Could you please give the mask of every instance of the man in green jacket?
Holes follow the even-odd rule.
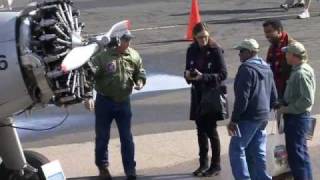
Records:
[[[95,109],[96,124],[95,127],[96,136],[95,145],[95,163],[99,170],[100,176],[102,179],[107,180],[112,179],[108,169],[109,164],[108,157],[108,144],[110,136],[110,129],[112,121],[115,119],[119,132],[121,144],[121,150],[123,167],[128,180],[136,179],[136,163],[134,157],[134,146],[133,137],[131,131],[131,119],[132,117],[130,101],[130,97],[133,87],[137,90],[142,89],[146,82],[146,74],[142,64],[142,60],[138,52],[129,47],[132,36],[129,30],[128,32],[121,37],[119,43],[115,43],[114,47],[109,47],[102,50],[93,58],[92,62],[95,73],[95,89],[97,93],[95,105],[91,99],[86,102],[86,106],[91,110]]]
[[[279,111],[284,114],[284,129],[288,156],[288,160],[294,179],[312,180],[312,170],[306,142],[306,134],[310,126],[310,113],[314,100],[316,86],[314,72],[311,66],[307,63],[308,59],[306,50],[302,44],[298,42],[294,42],[281,49],[286,53],[286,57],[288,64],[292,65],[292,71],[289,79],[287,82],[287,86],[283,98],[284,102]]]

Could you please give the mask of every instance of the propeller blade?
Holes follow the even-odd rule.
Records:
[[[109,41],[111,37],[115,37],[116,36],[120,37],[125,33],[131,28],[131,22],[128,20],[125,20],[121,21],[113,25],[108,32],[102,35],[96,37],[96,39],[100,41],[103,37],[105,37],[109,39]]]
[[[88,62],[92,55],[97,51],[99,47],[97,43],[92,43],[94,44],[88,44],[90,45],[76,47],[71,50],[63,60],[61,65],[61,69],[63,72],[67,72],[78,68],[85,64],[87,62]]]
[[[67,72],[76,69],[80,67],[87,62],[90,58],[99,48],[98,44],[96,43],[92,43],[92,44],[85,46],[81,46],[73,48],[67,55],[62,62],[61,67],[62,72]],[[106,39],[106,44],[110,42],[111,37],[120,37],[124,34],[130,29],[131,25],[129,20],[123,20],[113,25],[110,30],[106,33],[95,38],[100,42],[103,38]]]

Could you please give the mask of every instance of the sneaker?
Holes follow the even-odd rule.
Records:
[[[221,173],[221,167],[219,166],[212,166],[202,174],[204,175],[202,176],[207,177],[215,176],[219,175],[220,171]]]
[[[128,177],[127,175],[127,180],[136,180],[137,178],[137,176],[135,175],[129,175]]]
[[[193,175],[196,176],[203,176],[204,172],[208,169],[208,165],[203,165],[205,166],[201,166],[193,172]]]
[[[108,169],[109,168],[103,168],[99,169],[99,178],[102,180],[112,180],[112,177]]]
[[[304,10],[301,14],[299,14],[297,18],[300,19],[305,19],[310,17],[309,11],[308,10]]]
[[[289,8],[289,5],[287,4],[281,4],[280,7],[286,10],[290,9]]]
[[[292,7],[293,8],[304,8],[305,6],[305,4],[304,3],[300,3],[299,2],[295,3]]]

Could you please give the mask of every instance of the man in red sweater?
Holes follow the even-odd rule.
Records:
[[[294,40],[290,38],[287,32],[283,31],[283,27],[280,20],[276,19],[269,19],[271,20],[266,20],[263,24],[264,32],[267,39],[271,44],[268,51],[266,60],[271,66],[271,68],[274,74],[274,78],[279,97],[281,100],[284,93],[286,85],[286,81],[287,81],[290,75],[291,70],[291,66],[287,64],[285,54],[280,49],[286,46]]]

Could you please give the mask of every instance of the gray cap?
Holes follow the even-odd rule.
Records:
[[[119,38],[126,40],[131,40],[133,37],[134,39],[134,37],[129,30],[125,30],[127,31]]]
[[[304,45],[297,41],[295,41],[289,44],[288,45],[288,46],[281,48],[282,52],[286,52],[287,54],[287,52],[298,55],[302,57],[302,59],[305,59],[307,56],[306,50],[304,46]]]
[[[258,42],[254,39],[245,39],[238,44],[233,47],[233,48],[237,50],[246,49],[251,51],[258,52],[259,50],[259,46]]]

